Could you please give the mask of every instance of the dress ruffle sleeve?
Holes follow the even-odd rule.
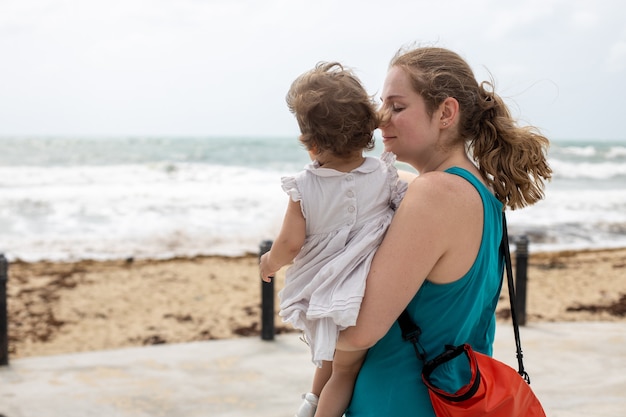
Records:
[[[281,180],[282,184],[282,188],[290,197],[292,201],[296,202],[301,201],[302,197],[299,188],[298,189],[296,178],[292,176],[287,177],[282,177]]]
[[[407,190],[408,186],[407,182],[399,178],[397,169],[395,165],[396,159],[395,153],[387,152],[382,152],[380,159],[386,164],[388,171],[387,179],[389,187],[391,191],[390,201],[390,205],[394,210],[397,209]]]

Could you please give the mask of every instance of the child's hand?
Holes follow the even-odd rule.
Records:
[[[261,279],[265,282],[270,282],[275,275],[277,271],[269,266],[269,251],[261,256],[259,266],[260,273]]]

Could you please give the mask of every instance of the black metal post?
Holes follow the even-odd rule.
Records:
[[[6,288],[8,279],[8,263],[4,255],[0,253],[0,366],[5,366],[9,364],[8,349],[8,319],[7,296]]]
[[[270,282],[261,281],[261,296],[262,300],[261,307],[261,336],[262,340],[273,340],[275,332],[274,325],[274,279]],[[259,258],[270,250],[273,242],[270,240],[263,240],[260,245]]]
[[[516,271],[515,275],[516,279],[515,283],[516,303],[516,307],[518,322],[520,326],[524,326],[526,323],[526,305],[527,283],[528,250],[529,242],[527,236],[523,235],[516,240]]]

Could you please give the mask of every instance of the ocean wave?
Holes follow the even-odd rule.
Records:
[[[578,146],[556,147],[556,148],[559,153],[566,155],[572,155],[586,157],[590,157],[595,156],[598,152],[594,146],[590,145],[586,146]]]
[[[610,147],[608,151],[606,153],[605,157],[609,159],[624,158],[626,158],[626,147],[618,146],[614,146],[616,147]]]
[[[68,140],[34,140],[23,142],[16,139],[6,148],[11,152],[0,155],[0,251],[11,259],[40,260],[116,259],[129,257],[154,259],[181,256],[210,255],[237,256],[257,252],[260,241],[275,238],[289,199],[280,186],[280,177],[298,172],[309,159],[296,140],[177,140],[120,139],[108,141]],[[554,171],[554,179],[547,184],[545,199],[531,207],[511,212],[509,217],[510,235],[526,234],[531,237],[531,250],[549,250],[553,248],[626,246],[626,147],[621,144],[576,143],[553,145],[548,160]],[[282,145],[291,153],[283,153]]]
[[[616,179],[626,177],[626,163],[622,162],[614,162],[610,161],[598,162],[591,162],[585,161],[581,162],[560,160],[561,159],[549,159],[549,164],[553,171],[553,177],[556,179],[560,178],[571,179],[588,179],[599,180]]]

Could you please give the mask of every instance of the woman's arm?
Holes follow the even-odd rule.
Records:
[[[306,225],[304,217],[301,210],[300,202],[295,202],[290,198],[281,229],[277,237],[273,243],[271,250],[263,255],[260,260],[260,274],[263,281],[270,282],[272,278],[279,269],[285,265],[291,262],[300,251],[305,240],[306,232]]]
[[[475,198],[469,197],[472,201],[468,207],[466,200],[468,191],[478,197],[478,210],[482,210],[480,199],[467,183],[463,184],[456,177],[440,172],[432,172],[419,177],[410,184],[406,194],[395,215],[385,237],[374,258],[368,275],[365,293],[357,321],[356,326],[347,328],[340,333],[337,348],[343,350],[357,350],[369,348],[385,335],[400,314],[417,292],[427,277],[431,279],[434,272],[437,276],[442,268],[440,264],[441,259],[454,258],[447,255],[454,241],[465,237],[467,233],[473,233],[472,228],[463,226],[463,222],[469,223],[466,216],[475,214]],[[459,277],[472,266],[465,258],[462,262],[452,261],[445,262],[445,276],[455,274]],[[455,268],[450,271],[448,263]]]

